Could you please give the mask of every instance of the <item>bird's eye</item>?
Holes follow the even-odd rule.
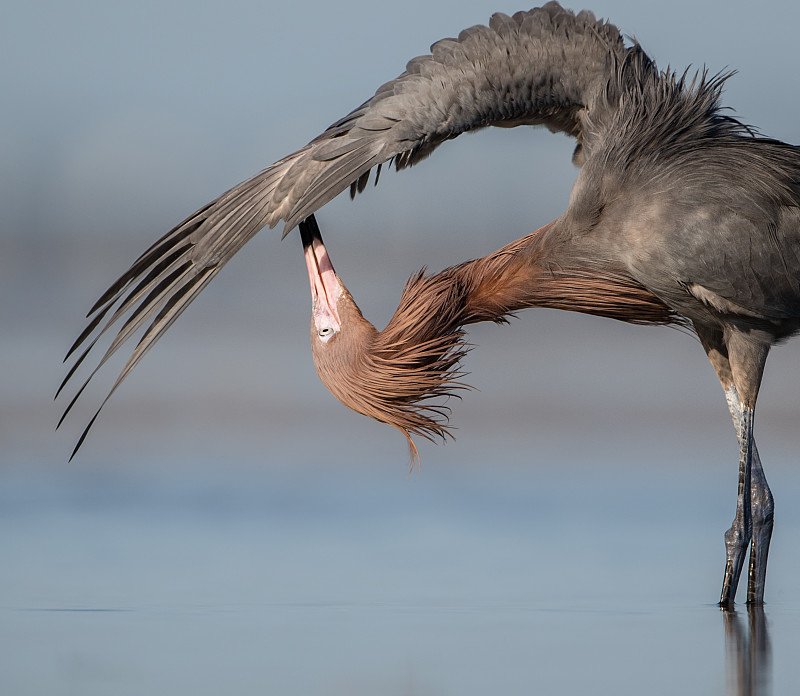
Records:
[[[323,327],[318,330],[318,336],[323,342],[327,342],[334,334],[334,329],[331,327]]]

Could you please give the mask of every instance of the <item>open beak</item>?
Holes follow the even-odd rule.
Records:
[[[324,245],[315,217],[311,215],[299,224],[299,228],[304,249],[305,256],[312,296],[312,308],[315,322],[319,328],[321,324],[333,322],[337,331],[341,328],[341,322],[337,309],[337,302],[342,293],[342,288]]]

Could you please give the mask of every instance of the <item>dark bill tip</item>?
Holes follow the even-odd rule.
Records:
[[[320,229],[313,214],[299,223],[299,229],[304,249],[308,247],[316,240],[322,241]]]

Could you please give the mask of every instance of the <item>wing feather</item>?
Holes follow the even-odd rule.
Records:
[[[541,124],[581,137],[581,115],[602,92],[613,68],[626,51],[618,29],[586,12],[576,15],[551,2],[542,7],[512,15],[494,14],[487,26],[474,26],[432,45],[430,54],[409,60],[405,73],[379,87],[373,97],[338,121],[304,147],[229,190],[187,218],[151,246],[102,295],[87,316],[91,321],[69,350],[68,358],[83,349],[58,391],[71,381],[93,347],[125,314],[130,313],[100,361],[67,407],[65,416],[95,374],[114,352],[148,321],[152,320],[125,367],[80,439],[76,452],[103,406],[131,370],[222,267],[238,251],[262,228],[284,222],[284,234],[348,187],[354,195],[365,188],[371,170],[389,161],[399,170],[420,161],[442,143],[462,133],[492,125],[504,126]]]

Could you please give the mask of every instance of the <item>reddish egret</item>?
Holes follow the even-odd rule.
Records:
[[[68,406],[67,413],[99,367],[141,327],[145,331],[110,393],[230,258],[263,227],[284,221],[284,235],[300,224],[313,294],[312,346],[315,364],[323,383],[347,406],[411,434],[430,438],[447,434],[446,412],[435,398],[458,390],[464,325],[489,320],[497,322],[522,308],[546,306],[644,324],[681,324],[695,330],[722,384],[740,447],[738,497],[734,522],[725,536],[727,560],[720,604],[731,606],[749,546],[750,554],[747,602],[762,604],[774,505],[753,439],[753,412],[769,347],[800,330],[800,149],[760,136],[722,111],[719,98],[726,75],[688,77],[658,70],[639,45],[626,46],[616,28],[586,12],[575,15],[553,2],[528,12],[493,15],[488,27],[478,25],[433,45],[430,54],[410,60],[404,74],[380,87],[374,96],[303,147],[210,202],[155,243],[105,293],[91,310],[92,319],[69,353],[80,350],[65,384],[108,328],[125,318],[104,356]],[[364,189],[374,168],[376,183],[383,162],[402,170],[428,156],[436,147],[464,132],[490,126],[544,125],[577,138],[574,161],[580,168],[566,212],[554,222],[491,255],[429,276],[420,273],[409,280],[396,313],[382,333],[367,322],[334,272],[312,214],[349,186],[352,196]],[[79,448],[99,409],[77,443]]]

